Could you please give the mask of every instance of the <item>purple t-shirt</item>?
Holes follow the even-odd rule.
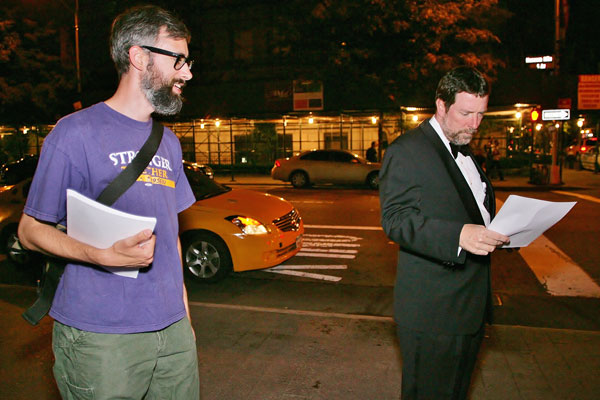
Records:
[[[50,313],[52,317],[62,323],[79,329],[102,333],[132,333],[159,330],[185,317],[183,298],[183,273],[177,247],[178,229],[177,215],[196,201],[183,171],[181,147],[178,138],[166,127],[160,147],[147,168],[133,185],[111,206],[116,209],[137,215],[157,217],[154,262],[149,267],[141,269],[137,279],[119,276],[96,266],[68,264],[57,290]],[[45,140],[24,212],[39,220],[66,225],[66,189],[72,189],[95,200],[102,191],[132,160],[150,134],[152,121],[140,122],[129,118],[113,110],[104,103],[99,103],[61,119]]]

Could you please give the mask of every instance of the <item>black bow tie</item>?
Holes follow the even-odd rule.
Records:
[[[459,152],[465,156],[465,157],[469,155],[468,150],[468,145],[458,145],[451,143],[450,144],[451,152],[454,158],[456,159]]]

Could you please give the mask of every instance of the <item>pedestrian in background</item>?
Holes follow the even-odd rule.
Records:
[[[383,228],[388,237],[399,245],[396,282],[394,292],[394,314],[402,357],[402,399],[463,399],[467,397],[471,376],[484,332],[484,323],[491,320],[490,253],[510,239],[486,228],[495,212],[495,200],[491,184],[479,166],[475,163],[467,146],[472,139],[487,109],[490,88],[482,74],[473,68],[461,67],[448,72],[439,82],[435,99],[436,112],[433,117],[395,140],[387,149],[380,174],[380,197]]]
[[[376,142],[374,141],[371,142],[371,146],[366,152],[366,159],[370,162],[378,162],[378,157],[377,153]]]
[[[494,179],[499,178],[502,182],[504,179],[503,172],[501,168],[500,161],[500,154],[499,143],[497,139],[490,139],[486,147],[486,172],[489,179]]]
[[[183,23],[169,12],[154,6],[142,6],[125,11],[114,20],[110,37],[111,54],[119,75],[118,87],[112,98],[60,119],[45,141],[19,228],[19,236],[24,247],[68,260],[49,313],[55,320],[53,329],[54,373],[62,397],[66,399],[111,398],[196,399],[200,396],[197,353],[183,278],[177,214],[193,204],[195,199],[183,171],[181,146],[177,137],[167,128],[149,169],[114,204],[117,210],[157,218],[155,231],[145,230],[106,249],[99,249],[77,241],[54,227],[58,223],[66,226],[66,189],[73,189],[90,198],[95,198],[130,162],[150,134],[153,123],[151,114],[175,115],[182,107],[182,89],[192,76],[188,51],[189,31]],[[115,267],[141,268],[136,279],[125,277],[110,272]]]

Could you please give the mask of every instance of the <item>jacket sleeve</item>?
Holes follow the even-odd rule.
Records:
[[[466,251],[459,251],[459,237],[464,223],[450,217],[446,218],[441,210],[448,214],[447,204],[435,204],[439,201],[434,195],[437,186],[425,169],[432,168],[431,164],[422,159],[423,154],[410,147],[396,141],[386,150],[380,174],[380,191],[381,221],[384,232],[391,240],[400,245],[402,249],[439,262],[445,265],[461,264],[465,262],[466,256]],[[443,174],[437,174],[437,179],[442,179]]]

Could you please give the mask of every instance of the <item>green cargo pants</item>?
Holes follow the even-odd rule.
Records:
[[[130,334],[103,334],[83,331],[55,322],[53,332],[53,349],[55,357],[54,375],[62,397],[66,400],[75,399],[156,399],[197,400],[199,396],[199,381],[197,352],[193,333],[188,319],[185,318],[160,331]]]

